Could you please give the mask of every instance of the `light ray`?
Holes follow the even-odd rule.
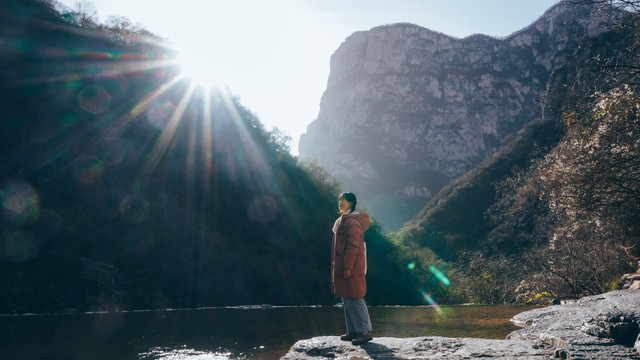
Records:
[[[175,65],[174,59],[177,50],[168,47],[163,40],[150,38],[140,40],[138,44],[147,44],[152,46],[157,50],[144,53],[110,50],[101,51],[93,49],[77,47],[73,48],[61,48],[40,43],[34,43],[28,39],[13,37],[0,42],[0,49],[12,53],[23,53],[27,52],[32,55],[56,61],[71,58],[75,60],[65,64],[65,74],[35,79],[21,79],[24,84],[43,83],[57,81],[67,81],[70,72],[84,70],[91,70],[98,69],[102,75],[111,75],[142,71]],[[100,33],[68,25],[64,25],[38,21],[33,24],[49,30],[64,32],[101,42],[105,41],[105,34]],[[82,78],[96,78],[96,73],[91,71],[84,75],[73,74]],[[89,62],[88,67],[85,62],[77,60],[85,60]]]
[[[231,114],[232,119],[236,129],[241,138],[243,147],[241,155],[245,156],[249,155],[248,159],[244,159],[246,162],[246,166],[249,166],[256,171],[253,180],[262,187],[263,191],[273,190],[270,182],[268,185],[264,180],[267,179],[273,179],[273,175],[261,150],[259,150],[245,126],[242,122],[241,117],[235,105],[228,92],[222,90],[221,94],[224,101]]]
[[[201,151],[202,151],[203,171],[203,184],[204,198],[208,199],[211,194],[211,190],[210,186],[212,177],[213,167],[213,141],[212,128],[211,89],[210,87],[206,87],[204,91],[203,104],[203,125],[202,133],[203,139],[202,143],[203,145]]]
[[[147,181],[152,173],[154,172],[158,164],[164,155],[169,144],[174,135],[177,128],[195,89],[195,85],[191,83],[182,97],[171,118],[168,124],[162,131],[153,148],[138,177],[138,181],[142,186],[146,185]]]
[[[196,186],[196,174],[198,170],[197,168],[199,164],[195,161],[198,155],[196,150],[197,142],[197,133],[199,129],[195,126],[190,126],[190,129],[185,162],[185,167],[186,187],[185,192],[186,196],[187,210],[196,208],[196,196],[195,192]],[[197,86],[197,84],[192,81],[188,91],[194,91]],[[190,99],[186,99],[187,103]]]
[[[135,107],[120,117],[114,122],[111,132],[108,136],[116,136],[120,129],[127,123],[138,116],[149,108],[153,100],[157,98],[173,86],[182,79],[180,76],[175,76],[156,88],[151,92],[143,97],[136,105]]]
[[[79,133],[76,132],[73,136],[62,142],[55,148],[43,155],[40,161],[35,161],[34,169],[40,168],[48,164],[61,152],[74,148],[83,141],[84,137],[96,128],[101,126],[110,121],[112,122],[107,130],[104,139],[110,139],[117,138],[124,127],[128,122],[135,118],[148,109],[153,100],[165,92],[182,79],[178,75],[168,80],[143,97],[134,108],[125,112],[114,121],[111,115],[104,116],[101,121],[97,122],[92,126]]]
[[[31,79],[23,79],[22,82],[26,84],[37,84],[53,82],[62,82],[75,81],[83,79],[96,79],[96,72],[89,72],[86,70],[100,70],[98,77],[106,77],[138,72],[145,71],[152,69],[158,69],[173,65],[173,62],[168,60],[131,60],[131,61],[112,63],[108,62],[92,63],[88,66],[75,66],[70,68],[63,74],[46,77],[42,77]],[[86,71],[85,74],[80,72]]]
[[[258,188],[262,193],[249,200],[247,205],[248,215],[263,213],[269,213],[260,221],[272,221],[278,218],[277,212],[287,212],[290,218],[294,217],[295,209],[284,194],[277,180],[269,161],[258,147],[245,125],[240,119],[240,115],[228,92],[222,91],[222,97],[226,105],[230,110],[237,130],[242,140],[243,149],[242,154],[246,157],[240,161],[236,160],[235,163],[253,169],[249,173],[251,180]],[[257,213],[251,209],[259,210]]]
[[[261,129],[255,129],[255,133],[251,134],[254,129],[247,128],[253,125],[244,120],[235,102],[227,91],[220,89],[219,98],[223,109],[227,110],[231,119],[230,125],[236,131],[239,142],[233,143],[223,140],[216,140],[217,146],[233,146],[233,151],[218,150],[218,154],[225,156],[221,160],[231,179],[244,179],[254,190],[251,198],[246,199],[246,214],[251,220],[264,225],[272,224],[284,213],[288,214],[289,218],[294,218],[295,208],[285,195],[278,181],[271,163],[272,159],[254,140],[255,134],[259,138],[262,134],[257,134]],[[277,232],[273,232],[272,241],[277,244]],[[213,136],[220,136],[214,132]]]

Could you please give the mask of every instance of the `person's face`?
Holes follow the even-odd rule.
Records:
[[[350,211],[352,206],[352,205],[350,202],[343,198],[339,198],[338,204],[340,213],[346,213]]]

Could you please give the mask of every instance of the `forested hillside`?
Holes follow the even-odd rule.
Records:
[[[0,313],[143,309],[253,304],[293,305],[334,303],[329,284],[331,227],[337,215],[338,186],[325,180],[320,169],[296,163],[278,132],[268,131],[237,98],[220,89],[205,89],[182,77],[173,52],[148,30],[134,26],[125,18],[112,19],[109,24],[99,24],[87,13],[62,7],[54,1],[21,0],[1,3],[0,10],[0,239]],[[370,283],[374,284],[369,295],[372,303],[418,302],[420,289],[409,272],[402,281],[390,281],[391,274],[402,276],[396,249],[374,224],[366,235],[370,242]]]
[[[607,26],[621,14],[605,4],[577,5],[570,1],[558,1],[529,25],[503,38],[477,34],[458,39],[414,24],[401,23],[378,26],[366,31],[355,32],[344,41],[331,57],[331,70],[321,102],[317,119],[309,124],[299,143],[300,156],[313,159],[345,185],[361,188],[363,200],[374,216],[382,219],[387,230],[396,231],[413,218],[444,186],[475,168],[525,126],[542,115],[542,103],[550,77],[578,47],[583,37],[593,37],[607,30]],[[341,171],[346,167],[355,168],[352,172]]]
[[[584,39],[576,52],[565,60],[564,65],[553,73],[548,85],[543,118],[529,124],[511,142],[474,170],[446,186],[411,223],[396,235],[396,240],[407,248],[427,248],[433,251],[427,258],[441,257],[450,261],[452,286],[444,297],[490,303],[519,301],[546,302],[561,298],[576,298],[617,288],[622,274],[635,271],[640,250],[639,208],[640,140],[638,70],[640,29],[636,2],[619,2],[629,11],[626,18],[609,26],[611,30],[597,37]]]
[[[329,284],[331,226],[337,216],[337,194],[344,189],[315,163],[300,162],[289,154],[286,141],[277,131],[267,131],[256,116],[235,96],[220,88],[207,89],[182,76],[173,51],[160,39],[122,16],[101,24],[80,9],[66,9],[54,1],[20,0],[0,4],[0,283],[3,289],[0,313],[143,309],[258,304],[290,305],[334,303]],[[617,288],[620,275],[635,269],[640,249],[639,207],[640,141],[638,81],[640,28],[636,2],[626,2],[627,18],[609,24],[609,30],[599,36],[570,40],[580,44],[548,77],[541,118],[530,122],[473,170],[446,185],[409,224],[389,237],[382,232],[385,219],[376,219],[366,234],[369,263],[367,303],[371,305],[387,304],[541,302],[593,294]]]

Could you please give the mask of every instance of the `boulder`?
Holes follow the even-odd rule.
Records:
[[[352,345],[348,342],[342,341],[336,336],[314,337],[313,339],[298,341],[281,360],[308,360],[331,359],[367,360],[372,359],[460,359],[489,358],[529,360],[530,359],[549,359],[553,353],[554,349],[534,342],[518,340],[498,340],[463,338],[429,337],[411,338],[402,338],[384,337],[376,338],[371,342],[358,346]]]
[[[640,289],[640,261],[638,265],[638,270],[634,273],[626,274],[622,276],[621,280],[623,289],[627,289],[636,290]]]
[[[536,341],[540,340],[554,347],[565,349],[570,356],[566,359],[582,358],[595,359],[640,359],[640,344],[638,340],[640,319],[640,290],[620,290],[594,296],[585,297],[576,301],[533,310],[516,315],[512,320],[516,325],[528,327],[513,332],[508,335],[508,339]]]
[[[326,336],[298,341],[280,360],[294,360],[347,359],[353,360],[388,359],[531,359],[640,359],[640,290],[619,290],[600,295],[583,298],[574,302],[531,310],[517,315],[511,321],[522,328],[509,334],[505,340],[499,340],[464,338],[450,338],[433,336],[413,338],[374,337],[373,341],[356,347],[336,336]]]

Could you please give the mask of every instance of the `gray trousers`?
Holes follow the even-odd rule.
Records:
[[[341,298],[342,300],[346,323],[347,333],[360,335],[372,332],[372,327],[367,307],[363,298]]]

